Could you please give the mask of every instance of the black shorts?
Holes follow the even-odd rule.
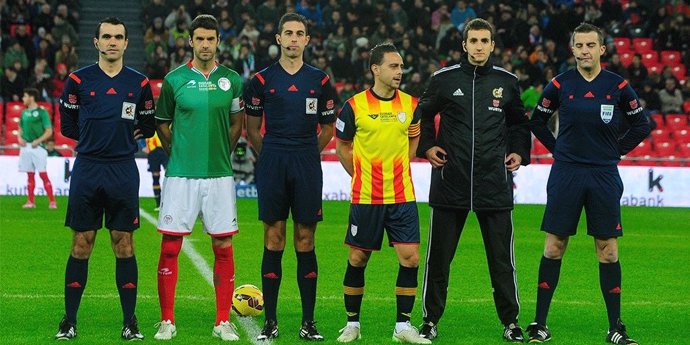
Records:
[[[365,251],[377,251],[381,249],[383,239],[384,227],[387,233],[390,247],[396,244],[418,244],[420,240],[419,217],[416,202],[406,202],[408,203],[378,205],[362,204],[351,204],[350,208],[349,223],[345,240],[345,243],[350,246]]]
[[[290,151],[270,149],[264,146],[257,162],[255,173],[259,210],[259,219],[265,222],[286,220],[291,210],[294,222],[306,224],[322,221],[322,190],[323,180],[320,155],[316,148]]]
[[[105,227],[110,230],[127,231],[132,231],[139,228],[139,175],[136,163],[134,159],[116,162],[98,162],[77,156],[71,175],[70,190],[65,225],[76,231],[84,231],[97,230],[103,227],[103,218],[105,214]]]
[[[169,158],[164,149],[160,147],[156,148],[147,155],[148,163],[148,171],[153,172],[160,172],[163,168],[167,169],[168,160]]]
[[[552,166],[547,185],[547,204],[541,227],[543,231],[563,237],[575,235],[582,210],[586,212],[588,234],[596,238],[609,238],[623,236],[621,221],[620,201],[623,191],[623,184],[616,166],[586,166],[561,162],[556,161]]]

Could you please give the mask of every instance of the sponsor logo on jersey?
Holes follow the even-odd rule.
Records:
[[[600,114],[602,121],[606,124],[608,124],[611,120],[613,116],[614,110],[614,105],[602,104],[600,110]]]
[[[256,97],[253,96],[251,101],[252,105],[256,105],[254,106],[260,105],[261,101],[260,98]]]
[[[371,119],[375,119],[374,120],[378,118],[379,115],[377,114],[368,114],[368,115]]]
[[[149,110],[153,108],[153,102],[152,100],[148,100],[146,101],[145,102],[145,106],[144,104],[145,109]]]
[[[492,103],[493,105],[493,107],[499,107],[500,105],[500,100],[496,99],[494,99]]]
[[[221,90],[226,91],[230,90],[231,84],[228,78],[223,77],[218,80],[218,86]]]
[[[638,107],[638,103],[637,99],[635,99],[629,102],[629,104],[630,108],[632,109],[636,109]]]
[[[458,88],[458,89],[454,91],[453,96],[464,96],[464,94],[460,88]]]
[[[492,90],[492,94],[494,98],[502,98],[503,90],[503,88],[501,87],[497,88]]]
[[[542,101],[541,105],[544,107],[548,108],[550,105],[551,101],[547,98],[543,98]]]
[[[334,106],[334,102],[331,98],[330,100],[328,100],[326,104],[326,108],[330,110],[331,109],[333,109],[335,105]]]
[[[186,85],[187,88],[195,88],[196,86],[196,81],[194,80],[190,80]]]
[[[502,108],[490,106],[491,107],[487,107],[488,109],[488,110],[496,112],[503,112]]]
[[[77,96],[74,94],[68,94],[68,102],[72,104],[76,104],[77,102]]]
[[[305,105],[305,110],[306,114],[317,114],[318,104],[318,99],[316,98],[306,98]]]

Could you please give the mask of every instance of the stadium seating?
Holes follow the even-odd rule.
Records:
[[[152,79],[151,81],[150,79],[150,84],[153,96],[153,97],[157,99],[159,96],[161,91],[163,80],[157,79]]]
[[[625,67],[627,67],[631,64],[634,57],[634,52],[626,51],[628,52],[623,52],[619,54],[620,60],[621,60],[621,64]]]
[[[41,102],[37,102],[38,106],[43,107],[47,111],[51,118],[52,118],[54,111],[54,104],[51,102],[43,101],[39,101]]]
[[[660,128],[656,128],[658,129],[653,130],[650,135],[654,142],[667,141],[670,139],[670,131],[665,129]]]
[[[631,47],[631,42],[629,38],[625,37],[614,37],[613,40],[614,40],[614,44],[616,48],[616,51],[620,54],[624,52],[629,52],[632,50]]]
[[[685,81],[687,78],[687,71],[685,66],[681,64],[677,64],[677,65],[672,66],[672,72],[675,78],[681,81]]]
[[[645,64],[645,66],[648,70],[648,73],[651,74],[661,74],[663,70],[663,65],[657,62],[658,63],[649,63]]]
[[[674,141],[660,141],[654,143],[654,149],[653,151],[657,157],[662,156],[662,157],[667,156],[675,155],[676,153],[676,145]]]
[[[654,50],[653,49],[653,40],[650,38],[632,38],[632,43],[634,50],[635,51],[639,53],[643,53]]]
[[[678,129],[674,131],[673,130],[672,136],[675,141],[679,143],[689,143],[690,141],[690,128],[688,129]]]
[[[680,63],[681,63],[681,53],[678,51],[663,50],[660,55],[661,63],[671,65],[676,65]]]
[[[683,114],[668,114],[665,118],[665,122],[666,128],[674,131],[681,129],[688,129],[688,116]]]
[[[655,113],[651,115],[651,119],[656,123],[658,129],[659,128],[664,128],[665,126],[664,116],[663,115],[658,113]]]
[[[647,67],[651,66],[649,65],[654,65],[659,64],[658,52],[651,50],[653,51],[648,51],[641,54],[642,58],[642,63]]]

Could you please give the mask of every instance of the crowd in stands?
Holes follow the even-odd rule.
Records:
[[[654,113],[677,114],[690,112],[690,82],[686,82],[690,68],[690,4],[676,0],[503,0],[202,0],[144,0],[142,4],[141,21],[145,28],[146,73],[150,79],[162,79],[167,72],[187,62],[192,56],[188,42],[190,21],[198,14],[212,13],[220,22],[219,62],[232,68],[246,79],[278,59],[279,50],[275,38],[279,17],[286,12],[297,12],[309,19],[311,40],[305,53],[305,61],[329,73],[342,102],[358,91],[371,86],[373,80],[368,68],[368,50],[380,42],[392,41],[399,49],[405,63],[403,89],[415,96],[421,95],[431,74],[440,68],[460,61],[462,53],[460,44],[464,23],[475,17],[485,18],[496,27],[494,62],[519,76],[527,109],[534,107],[542,88],[556,75],[576,65],[569,48],[570,31],[585,20],[605,29],[607,50],[604,63],[605,67],[627,78],[639,93],[645,105]],[[78,59],[74,48],[77,44],[79,0],[0,0],[2,40],[2,97],[4,102],[20,100],[23,86],[38,87],[47,100],[59,96],[65,76],[77,67]]]

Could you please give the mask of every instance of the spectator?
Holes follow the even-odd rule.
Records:
[[[79,22],[78,13],[73,7],[73,11],[69,11],[67,4],[62,3],[57,6],[56,12],[56,16],[59,16],[63,18],[77,31],[79,30]]]
[[[186,27],[190,26],[192,20],[190,16],[187,12],[185,6],[181,4],[177,8],[172,10],[165,19],[164,22],[165,27],[171,30],[177,26],[178,26],[180,21],[184,21],[186,23]]]
[[[266,55],[259,60],[256,65],[256,71],[260,71],[267,67],[276,62],[279,57],[279,50],[278,46],[274,45],[270,45],[268,49],[267,55]]]
[[[226,17],[228,18],[221,19],[220,22],[219,33],[221,42],[225,41],[229,36],[236,36],[237,32],[233,24],[234,24],[232,18],[230,17]]]
[[[327,38],[324,42],[325,47],[329,56],[334,56],[337,52],[340,46],[346,47],[348,39],[345,33],[345,28],[341,23],[335,30],[335,31],[330,33]],[[333,13],[338,13],[337,11]]]
[[[21,68],[15,71],[21,75],[25,75],[29,65],[29,61],[25,49],[22,47],[20,42],[16,40],[12,40],[9,47],[5,53],[4,58],[4,68],[15,66],[15,62],[19,62]],[[20,92],[20,99],[22,94]]]
[[[54,139],[48,139],[46,142],[45,148],[49,157],[63,157],[64,155],[55,149],[55,143]]]
[[[430,7],[426,4],[424,0],[414,0],[414,5],[413,9],[408,12],[408,18],[410,27],[415,27],[422,26],[420,27],[430,28],[431,24],[431,14]]]
[[[231,9],[230,6],[230,2],[226,0],[219,0],[212,4],[211,9],[212,7],[211,11],[219,20],[226,19],[222,16],[222,12],[229,13]]]
[[[408,16],[398,1],[394,1],[390,3],[390,8],[386,14],[387,20],[386,19],[387,24],[392,25],[397,23],[403,27],[408,27]]]
[[[646,67],[642,64],[641,59],[641,54],[636,53],[633,58],[632,63],[627,67],[628,73],[628,77],[631,84],[634,89],[639,89],[643,82],[647,79],[648,75],[648,71]]]
[[[681,91],[677,86],[675,78],[665,78],[665,87],[658,92],[659,97],[661,104],[661,112],[665,114],[683,113],[682,112],[683,99]]]
[[[176,42],[180,39],[185,41],[189,40],[190,34],[188,28],[189,26],[187,22],[184,18],[180,18],[177,22],[174,28],[169,31],[169,36],[168,43],[171,48],[179,43]]]
[[[404,85],[403,90],[407,93],[415,97],[421,97],[426,87],[426,83],[422,82],[421,74],[419,72],[415,72],[411,74],[410,81]]]
[[[32,69],[35,59],[35,46],[33,43],[33,36],[26,29],[31,27],[28,25],[17,25],[14,38],[20,45],[24,49],[28,62],[26,69]]]
[[[20,76],[15,68],[10,66],[11,67],[5,67],[4,75],[0,81],[2,97],[5,102],[18,102],[22,100],[23,92],[25,85],[25,80]]]
[[[163,21],[162,17],[157,17],[153,19],[152,26],[151,24],[147,29],[144,36],[144,44],[148,44],[154,37],[154,35],[159,35],[161,42],[169,42],[169,33],[165,26],[163,25]]]
[[[463,30],[464,26],[467,21],[477,17],[476,13],[473,8],[468,6],[466,1],[462,0],[456,1],[456,5],[451,12],[451,21],[454,27],[461,31]]]
[[[350,81],[354,80],[353,66],[350,59],[347,55],[347,49],[345,44],[341,44],[337,49],[336,54],[331,59],[330,64],[332,67],[335,79],[338,81]]]
[[[615,53],[613,53],[607,66],[606,65],[606,69],[612,72],[617,74],[626,79],[628,79],[628,70],[622,65],[619,54]]]
[[[57,99],[61,97],[64,87],[64,86],[68,77],[68,70],[66,64],[57,64],[56,69],[56,73],[52,81],[52,97]]]
[[[67,42],[63,42],[60,48],[55,55],[55,64],[65,64],[70,72],[75,70],[78,64],[79,60],[77,55],[76,50],[71,44]]]
[[[176,46],[174,50],[170,55],[169,64],[169,70],[173,70],[191,60],[191,53],[186,50],[184,46]]]
[[[267,23],[272,23],[275,25],[278,21],[280,17],[281,13],[280,9],[276,5],[276,0],[266,0],[259,6],[255,17],[259,25],[262,26]]]
[[[53,26],[53,15],[51,6],[49,3],[45,3],[40,6],[40,11],[36,16],[33,21],[33,27],[37,29],[43,27],[46,31],[50,31]]]
[[[207,1],[201,0],[193,0],[192,3],[189,8],[189,12],[190,16],[194,18],[202,14],[210,14],[211,12],[211,8],[204,3]]]
[[[318,30],[322,27],[323,19],[322,12],[320,3],[316,0],[302,0],[296,2],[296,12],[304,16],[308,21],[310,28]]]
[[[256,62],[254,54],[251,48],[248,44],[243,44],[240,48],[240,52],[237,60],[233,69],[242,76],[243,80],[246,81],[251,77],[256,70],[255,62]]]
[[[250,0],[240,0],[233,8],[233,12],[235,24],[239,27],[243,27],[245,20],[242,19],[243,15],[248,16],[248,19],[256,17],[256,13],[255,9]]]
[[[142,14],[142,18],[146,26],[149,27],[154,23],[155,18],[164,18],[168,15],[169,11],[167,7],[163,4],[163,0],[153,0],[150,4],[143,9]]]
[[[248,38],[251,43],[252,47],[256,46],[258,42],[258,39],[261,33],[257,30],[254,20],[249,20],[247,21],[246,21],[242,29],[238,35],[241,37],[244,36]]]
[[[520,98],[524,106],[526,111],[531,112],[535,108],[540,97],[543,91],[544,83],[542,80],[537,80],[533,82],[533,85],[528,88],[521,93]]]
[[[78,45],[78,35],[75,29],[66,19],[59,15],[55,15],[53,21],[54,25],[51,31],[52,37],[60,43],[67,42],[73,45]]]
[[[654,87],[654,83],[648,80],[643,83],[643,88],[639,91],[638,95],[642,103],[642,106],[647,109],[651,113],[658,113],[661,108],[661,102],[658,91]]]
[[[27,82],[28,87],[38,89],[38,98],[36,101],[42,100],[46,100],[50,99],[51,95],[52,85],[52,78],[51,74],[46,71],[47,63],[45,59],[40,59],[35,64],[33,72],[30,76]]]

